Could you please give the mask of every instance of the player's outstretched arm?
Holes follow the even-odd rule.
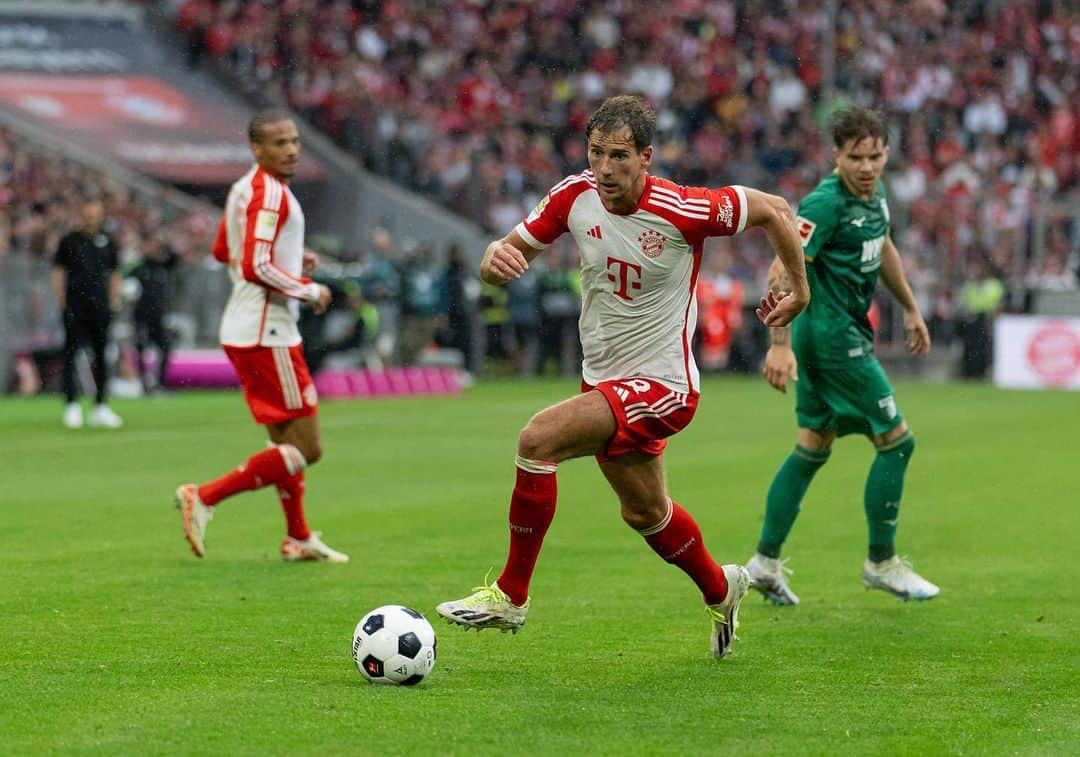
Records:
[[[786,393],[787,379],[798,380],[797,359],[790,345],[790,325],[769,327],[770,346],[766,354],[762,374],[769,384],[782,393]],[[791,289],[790,277],[786,268],[777,256],[769,267],[768,280],[769,295],[775,300],[783,297],[790,293]]]
[[[529,262],[539,254],[541,250],[528,245],[516,231],[512,231],[501,239],[491,242],[486,249],[481,264],[480,276],[484,282],[495,285],[502,285],[512,279],[520,278],[529,267]]]
[[[927,327],[906,277],[898,251],[890,237],[886,237],[882,255],[880,278],[902,307],[905,332],[905,341],[907,349],[914,355],[925,355],[931,350],[931,339]]]
[[[795,220],[787,201],[780,197],[744,186],[748,206],[747,227],[759,227],[763,229],[787,272],[790,285],[790,293],[784,296],[771,295],[762,299],[758,315],[767,326],[787,326],[810,301],[810,292],[807,280],[801,241],[795,225]]]

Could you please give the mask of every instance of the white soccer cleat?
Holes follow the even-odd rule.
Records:
[[[514,605],[506,594],[494,582],[489,585],[472,588],[474,593],[464,598],[439,604],[436,609],[439,614],[452,624],[474,629],[496,628],[505,633],[509,631],[516,634],[524,625],[530,602],[528,597],[522,606]]]
[[[722,566],[727,581],[728,593],[724,600],[718,604],[705,606],[712,622],[711,649],[713,657],[719,659],[729,654],[733,641],[737,639],[738,617],[739,607],[748,590],[751,580],[748,571],[743,566],[732,564]]]
[[[287,536],[283,541],[281,547],[281,554],[284,560],[291,562],[304,561],[322,561],[334,563],[346,563],[350,560],[348,555],[333,549],[324,543],[321,539],[321,532],[312,532],[307,540],[300,540]]]
[[[750,576],[750,587],[760,592],[766,600],[771,602],[775,605],[799,605],[799,599],[790,588],[787,582],[787,578],[792,572],[786,565],[787,560],[767,557],[757,552],[745,566]]]
[[[913,570],[910,562],[895,555],[891,558],[880,562],[865,561],[862,570],[862,582],[867,589],[879,589],[905,600],[928,600],[938,595],[940,590],[938,586],[926,580]]]
[[[84,423],[83,411],[81,405],[76,402],[66,404],[63,416],[63,424],[66,428],[73,429],[78,429],[83,427]]]
[[[123,424],[122,419],[106,405],[102,404],[97,404],[91,412],[89,420],[89,425],[93,427],[102,428],[120,428]]]
[[[194,554],[200,558],[205,556],[205,532],[207,524],[213,517],[213,509],[203,504],[198,494],[198,487],[194,484],[187,484],[179,486],[175,493],[174,501],[182,516],[184,534]]]

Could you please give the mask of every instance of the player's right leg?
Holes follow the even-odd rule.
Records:
[[[555,514],[557,498],[556,467],[560,461],[599,452],[614,430],[614,421],[605,399],[597,392],[590,391],[543,410],[532,418],[519,437],[516,482],[511,498],[509,518],[509,551],[503,570],[496,581],[473,589],[471,595],[439,604],[435,610],[449,622],[469,628],[497,628],[504,631],[515,631],[523,627],[529,604],[529,586],[544,539]]]
[[[275,484],[296,474],[306,466],[305,458],[296,448],[289,445],[274,445],[251,456],[241,465],[218,478],[200,485],[184,484],[178,488],[174,500],[181,513],[185,536],[197,556],[201,557],[205,555],[204,533],[206,524],[212,516],[212,510],[223,500],[236,494]]]
[[[760,592],[766,600],[778,605],[794,605],[799,603],[799,598],[790,588],[787,581],[788,571],[780,560],[781,550],[795,523],[808,487],[819,469],[828,461],[836,434],[831,428],[834,418],[826,398],[820,395],[811,366],[802,366],[802,376],[796,384],[796,413],[799,425],[796,444],[775,475],[767,493],[764,520],[756,552],[745,565],[751,576],[751,587]]]
[[[321,454],[315,420],[315,392],[304,391],[306,385],[296,379],[303,377],[290,372],[299,353],[299,348],[259,348],[239,350],[227,347],[226,351],[233,363],[244,388],[245,397],[257,422],[267,426],[273,439],[278,428],[312,428],[311,433],[296,433],[296,443],[278,443],[252,455],[241,465],[218,478],[200,485],[186,484],[179,489],[193,493],[195,499],[203,508],[212,509],[222,501],[239,493],[273,485],[288,484]],[[178,500],[184,520],[185,535],[199,557],[206,553],[202,534],[193,534],[191,520]],[[301,542],[312,536],[303,519],[301,505],[300,530],[289,534]],[[190,506],[189,512],[199,512],[198,507]],[[328,554],[318,559],[334,559]],[[286,440],[293,438],[286,434],[280,437]]]
[[[877,451],[867,478],[865,493],[865,506],[868,528],[868,556],[863,566],[861,577],[865,588],[882,590],[904,600],[927,600],[939,595],[939,587],[919,575],[908,561],[896,555],[895,538],[906,470],[915,448],[914,436],[905,422],[886,433],[870,435]]]

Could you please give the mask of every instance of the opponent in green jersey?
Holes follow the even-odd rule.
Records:
[[[812,298],[810,305],[793,324],[792,345],[800,363],[811,361],[837,367],[848,364],[852,358],[873,351],[873,336],[867,314],[876,285],[882,261],[882,252],[889,233],[888,211],[882,181],[878,181],[870,199],[863,199],[847,189],[838,173],[834,172],[826,178],[799,204],[797,223],[803,243]]]
[[[889,216],[881,175],[888,158],[888,134],[882,117],[873,111],[855,106],[838,113],[833,130],[836,167],[799,205],[797,225],[803,243],[811,300],[791,328],[770,328],[771,346],[765,359],[764,376],[773,387],[785,393],[789,377],[796,382],[797,445],[776,474],[767,495],[765,521],[757,551],[746,566],[758,591],[776,604],[798,604],[779,558],[812,478],[829,457],[835,437],[860,432],[871,440],[877,451],[866,481],[864,504],[869,530],[869,555],[862,568],[864,586],[881,589],[904,599],[930,599],[940,591],[897,556],[894,541],[905,472],[914,448],[914,438],[897,407],[890,381],[873,353],[873,333],[867,314],[879,276],[903,308],[907,349],[919,356],[930,350],[929,333],[904,274],[898,252],[890,239]],[[770,291],[781,292],[786,288],[783,266],[770,267]]]

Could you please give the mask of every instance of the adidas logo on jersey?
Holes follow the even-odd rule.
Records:
[[[596,225],[590,229],[585,233],[589,236],[598,239],[603,239],[600,225]]]

